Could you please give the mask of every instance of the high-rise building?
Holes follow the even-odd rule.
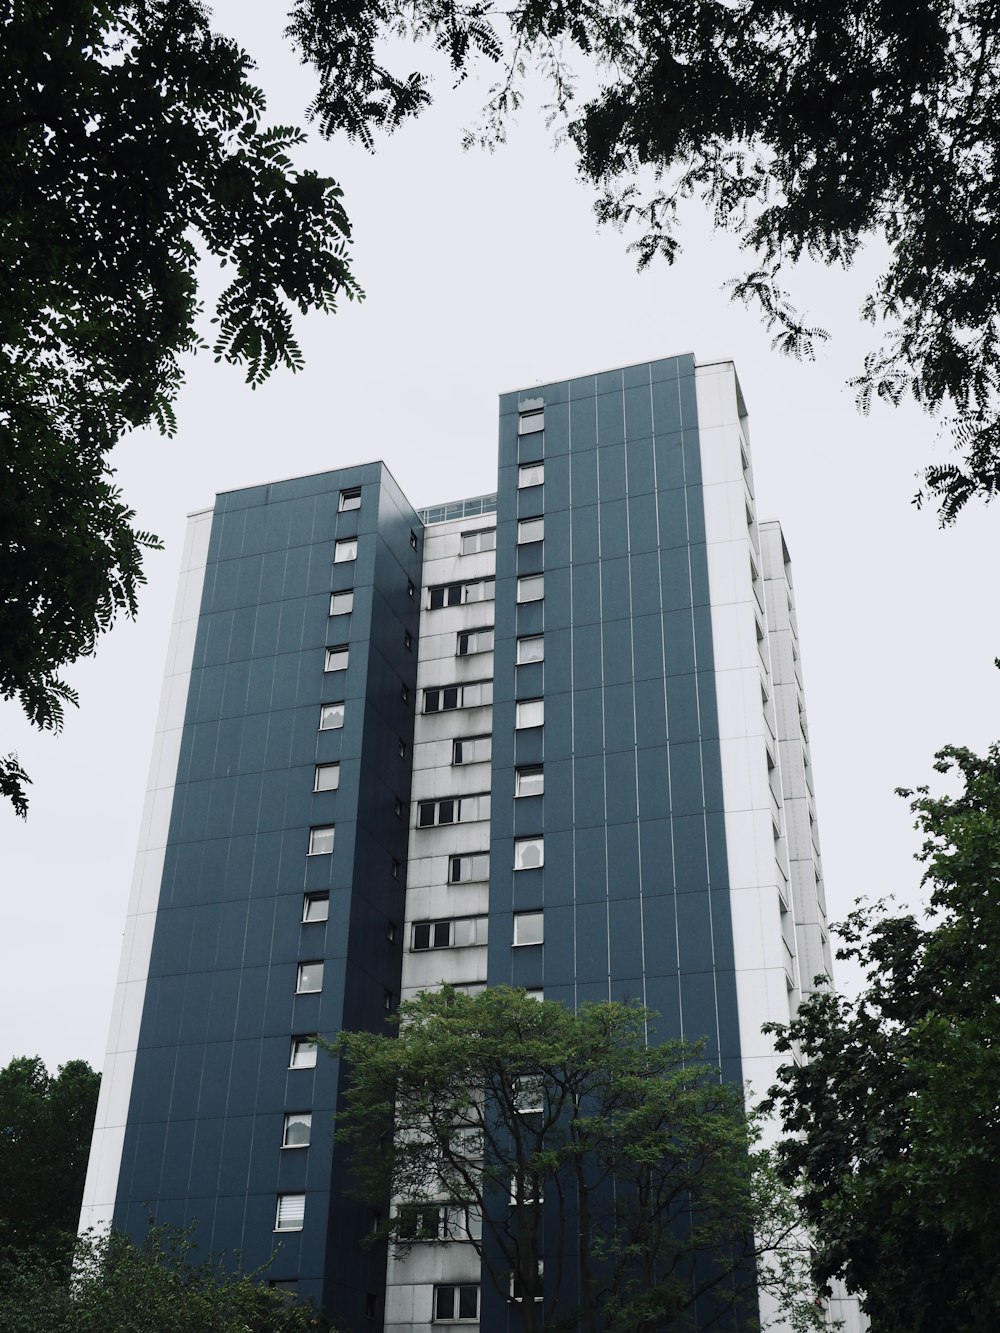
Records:
[[[564,1003],[637,998],[661,1014],[661,1030],[706,1042],[727,1077],[765,1089],[778,1062],[762,1023],[784,1020],[830,963],[791,575],[780,527],[758,522],[745,409],[733,366],[681,356],[501,395],[497,493],[416,511],[381,462],[220,494],[214,509],[191,517],[82,1220],[144,1233],[149,1218],[197,1225],[208,1250],[238,1250],[251,1269],[274,1258],[271,1279],[314,1299],[346,1329],[416,1333],[457,1321],[506,1328],[506,1314],[481,1297],[478,1261],[471,1245],[416,1246],[404,1261],[360,1244],[373,1219],[341,1190],[348,1169],[330,1140],[342,1072],[311,1040],[346,1028],[380,1030],[400,998],[447,981],[468,990],[509,983]]]

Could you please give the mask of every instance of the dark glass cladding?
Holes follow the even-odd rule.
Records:
[[[326,1129],[296,1153],[281,1152],[286,1116],[309,1113],[315,1125],[330,1126],[340,1093],[340,1068],[310,1040],[347,1027],[383,1031],[387,1004],[399,993],[403,939],[390,925],[403,919],[403,883],[397,872],[407,855],[407,822],[393,817],[396,804],[409,807],[409,766],[399,762],[412,743],[416,654],[406,649],[418,633],[421,563],[411,538],[423,525],[382,464],[371,464],[220,496],[216,505],[124,1148],[115,1223],[140,1238],[147,1230],[150,1200],[159,1222],[198,1223],[197,1243],[207,1253],[240,1251],[245,1272],[267,1265],[274,1253],[277,1199],[304,1196],[304,1223],[286,1232],[268,1277],[291,1283],[350,1327],[361,1327],[370,1295],[384,1295],[385,1250],[360,1244],[371,1228],[371,1214],[330,1187],[346,1171]],[[310,829],[336,827],[332,854],[307,857]],[[333,594],[352,592],[349,628],[329,620]],[[322,964],[322,989],[302,984],[301,963]],[[328,649],[350,648],[346,670],[326,672]],[[317,782],[316,773],[337,772],[333,786]]]

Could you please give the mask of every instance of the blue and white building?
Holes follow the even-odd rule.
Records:
[[[497,493],[416,510],[378,462],[224,494],[190,522],[84,1207],[83,1225],[110,1222],[141,1235],[149,1218],[197,1225],[206,1250],[239,1250],[250,1269],[273,1259],[272,1280],[314,1298],[343,1329],[425,1333],[456,1323],[498,1333],[507,1320],[483,1293],[471,1244],[415,1246],[405,1261],[360,1245],[373,1216],[341,1190],[348,1171],[329,1135],[341,1090],[340,1069],[309,1038],[347,1028],[380,1030],[400,998],[447,981],[467,989],[510,983],[562,1002],[636,998],[659,1012],[662,1033],[704,1039],[727,1077],[766,1089],[778,1062],[762,1023],[785,1020],[830,961],[792,581],[780,526],[758,521],[744,402],[732,363],[699,364],[687,354],[501,395]]]

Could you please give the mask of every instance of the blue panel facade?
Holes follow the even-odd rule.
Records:
[[[399,993],[418,622],[422,525],[382,464],[373,464],[222,495],[216,505],[120,1179],[115,1225],[142,1236],[151,1212],[162,1222],[198,1222],[198,1243],[207,1251],[239,1249],[249,1270],[273,1260],[271,1278],[291,1282],[350,1327],[363,1325],[384,1290],[385,1254],[359,1247],[371,1227],[371,1214],[342,1197],[348,1169],[331,1147],[331,1127],[341,1090],[339,1064],[321,1053],[312,1068],[293,1057],[294,1040],[350,1027],[380,1030]],[[304,1149],[281,1146],[288,1112],[312,1112],[312,1142]],[[305,1195],[305,1225],[276,1232],[278,1200]],[[323,964],[320,988],[305,992],[300,975],[301,964]],[[318,767],[339,764],[337,788],[316,791]],[[333,616],[332,592],[353,592],[351,611]],[[343,704],[342,725],[322,725],[324,705]],[[347,647],[347,667],[326,657],[330,647]],[[320,832],[333,827],[333,852],[325,850]],[[328,919],[312,904],[328,893]]]

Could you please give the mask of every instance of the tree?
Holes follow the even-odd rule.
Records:
[[[779,1049],[805,1058],[783,1067],[770,1096],[789,1134],[781,1146],[783,1176],[798,1186],[816,1248],[815,1276],[823,1283],[838,1275],[864,1296],[863,1303],[879,1333],[925,1333],[946,1328],[956,1333],[986,1333],[1000,1323],[1000,1282],[996,1262],[1000,1179],[1000,1018],[996,1009],[1000,933],[1000,747],[994,745],[984,757],[950,746],[936,756],[935,770],[961,780],[961,792],[935,797],[927,787],[905,792],[925,840],[918,855],[931,896],[925,924],[882,903],[859,906],[840,930],[845,942],[838,956],[857,959],[867,971],[867,985],[855,1002],[817,991],[804,1003],[791,1025],[776,1029]]]
[[[0,698],[17,700],[39,728],[58,729],[74,692],[58,673],[64,665],[88,653],[119,614],[135,615],[144,550],[158,548],[157,538],[133,527],[134,515],[115,486],[107,455],[123,433],[151,423],[170,434],[184,355],[200,346],[197,270],[203,253],[228,266],[234,276],[216,305],[214,356],[245,366],[248,382],[258,386],[277,365],[297,370],[302,358],[292,331],[292,310],[333,309],[337,295],[359,294],[345,257],[350,228],[334,181],[294,170],[287,152],[304,137],[296,129],[262,127],[264,96],[247,80],[252,62],[234,43],[211,32],[206,10],[195,0],[0,0],[0,99],[8,110],[0,120],[0,259],[5,275],[0,338]],[[0,792],[25,814],[27,776],[14,755],[0,760]]]
[[[377,129],[391,130],[430,103],[429,80],[425,73],[396,74],[385,63],[379,47],[391,36],[426,38],[447,57],[459,82],[482,60],[499,70],[476,138],[502,140],[505,121],[522,102],[528,69],[535,66],[551,88],[550,116],[562,122],[577,152],[580,174],[598,188],[597,216],[616,225],[640,227],[634,246],[641,267],[658,255],[672,262],[678,251],[678,205],[692,195],[705,200],[717,226],[733,231],[757,258],[750,272],[733,281],[734,294],[758,306],[781,351],[808,356],[826,333],[795,310],[779,284],[802,256],[847,268],[868,238],[882,238],[892,253],[861,313],[881,331],[881,347],[866,358],[854,383],[865,412],[875,396],[896,403],[906,394],[950,421],[961,458],[926,469],[925,486],[948,524],[973,494],[991,500],[1000,490],[1000,362],[998,354],[1000,291],[1000,131],[994,109],[1000,92],[1000,17],[988,0],[924,0],[916,5],[787,0],[617,0],[526,0],[503,7],[474,0],[294,0],[290,33],[323,82],[313,108],[324,134],[342,130],[372,147]],[[580,104],[573,99],[580,74],[598,88]]]
[[[65,1234],[75,1231],[79,1218],[101,1076],[82,1060],[69,1061],[53,1077],[39,1057],[18,1057],[0,1071],[0,1245],[19,1252],[39,1248],[54,1258],[65,1253]]]
[[[199,1261],[192,1231],[154,1225],[140,1246],[121,1233],[89,1232],[77,1239],[73,1254],[72,1280],[36,1251],[0,1254],[0,1286],[5,1294],[0,1308],[0,1333],[147,1333],[300,1333],[325,1327],[310,1306],[290,1300],[285,1292],[265,1286],[262,1273],[243,1274],[222,1256]]]
[[[820,1312],[796,1272],[795,1214],[753,1144],[740,1089],[724,1083],[690,1043],[649,1043],[654,1014],[635,1005],[585,1004],[578,1012],[499,986],[471,997],[447,988],[400,1005],[397,1036],[342,1032],[330,1049],[347,1060],[348,1091],[336,1135],[350,1147],[360,1196],[383,1210],[387,1198],[397,1201],[380,1232],[401,1255],[419,1244],[472,1244],[496,1293],[512,1305],[514,1322],[526,1332],[579,1326],[591,1333],[645,1333],[657,1329],[705,1328],[733,1310],[752,1320],[757,1282],[779,1287],[800,1328],[819,1327]]]

